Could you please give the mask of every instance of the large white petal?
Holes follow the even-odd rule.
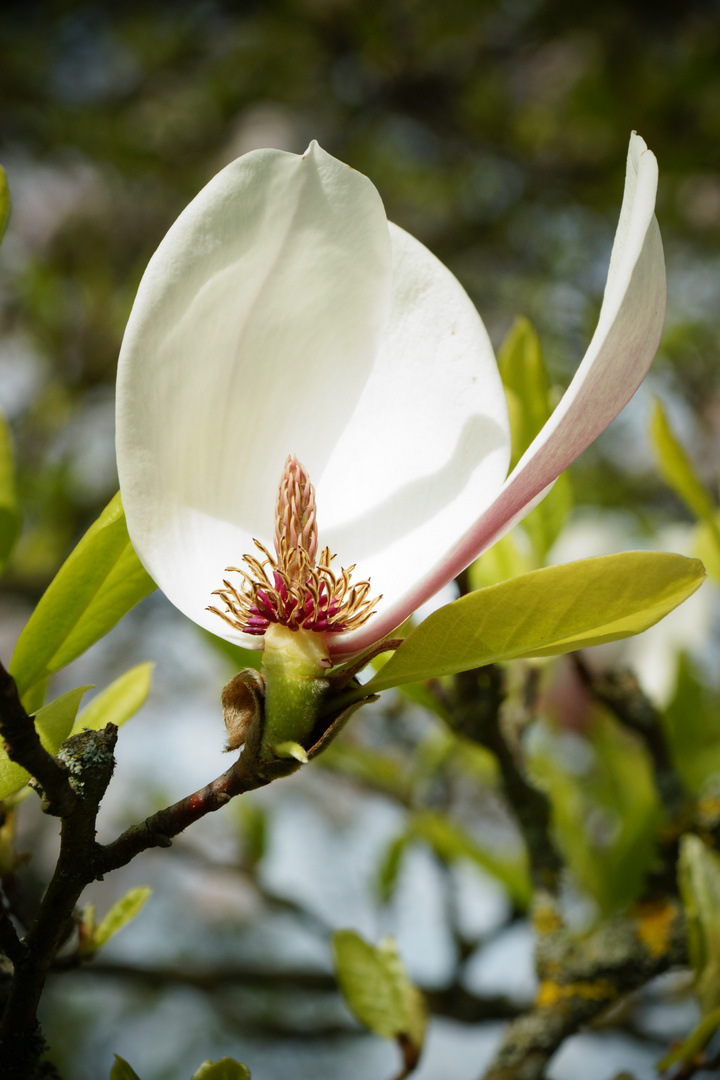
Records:
[[[642,139],[633,133],[630,141],[624,196],[598,325],[587,352],[559,405],[489,506],[477,503],[475,523],[453,544],[453,534],[449,532],[446,553],[401,601],[380,611],[368,626],[343,640],[342,651],[356,652],[389,632],[422,603],[525,516],[543,496],[560,473],[586,448],[623,408],[644,378],[658,347],[665,315],[666,287],[662,245],[654,211],[657,182],[657,161]]]
[[[252,536],[271,544],[277,485],[287,453],[296,452],[313,475],[321,474],[372,372],[389,305],[391,257],[386,218],[379,195],[370,181],[312,144],[303,157],[272,150],[253,151],[224,169],[188,206],[162,242],[143,277],[124,338],[119,364],[117,402],[117,451],[121,488],[131,539],[146,568],[173,603],[195,621],[218,633],[225,625],[205,609],[226,568],[252,549]],[[258,647],[262,641],[224,630],[226,636]]]
[[[491,343],[474,305],[452,273],[416,239],[396,226],[389,225],[393,257],[391,310],[370,377],[322,473],[310,473],[316,485],[320,542],[331,547],[341,565],[356,564],[358,577],[371,576],[373,593],[383,593],[377,614],[367,626],[373,636],[382,614],[408,602],[416,586],[447,553],[449,539],[461,536],[502,487],[511,454],[506,400]],[[333,653],[343,648],[340,638],[330,640]]]

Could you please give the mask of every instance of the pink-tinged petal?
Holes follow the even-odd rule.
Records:
[[[333,644],[337,656],[359,652],[392,631],[417,608],[524,517],[545,495],[559,474],[601,433],[631,398],[650,367],[660,340],[665,315],[666,285],[662,245],[654,210],[658,174],[656,158],[634,132],[630,140],[624,196],[598,325],[587,352],[559,405],[506,481],[497,497],[484,509],[473,523],[404,597],[380,610],[367,626]]]

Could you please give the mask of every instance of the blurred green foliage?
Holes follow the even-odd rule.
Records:
[[[669,322],[649,381],[667,403],[668,428],[717,506],[720,347],[720,6],[716,0],[607,2],[583,7],[561,0],[248,0],[240,5],[214,0],[146,0],[118,6],[73,0],[9,2],[0,19],[0,153],[12,195],[12,211],[0,255],[0,407],[11,423],[0,448],[0,522],[8,551],[16,536],[15,485],[25,527],[5,574],[9,593],[34,601],[117,487],[112,444],[113,385],[119,343],[140,276],[166,229],[203,184],[234,156],[265,144],[301,153],[311,138],[373,179],[392,218],[424,241],[461,279],[499,346],[519,315],[531,319],[542,345],[541,412],[550,408],[582,357],[595,325],[620,201],[629,131],[638,129],[661,163],[658,211],[669,267]],[[553,804],[556,838],[576,879],[605,911],[636,896],[662,822],[644,751],[606,716],[596,715],[571,745],[582,755],[574,773],[562,759],[568,733],[552,732],[539,767]],[[391,897],[412,847],[424,844],[444,866],[468,859],[503,878],[519,907],[528,893],[522,857],[499,860],[466,826],[494,796],[493,759],[457,740],[421,742],[415,755],[403,743],[402,722],[367,745],[337,742],[321,763],[396,800],[407,815],[380,868],[382,898]],[[575,504],[623,508],[648,537],[664,524],[693,517],[654,467],[644,426],[641,433],[619,428],[592,447],[572,469]],[[698,795],[711,827],[717,823],[717,697],[702,671],[683,658],[675,693],[663,717],[671,756],[689,794]],[[558,484],[556,514],[522,549],[522,535],[504,538],[468,574],[472,585],[487,585],[537,566],[570,502]],[[246,866],[258,868],[270,843],[265,809],[252,805],[238,825]],[[114,704],[129,708],[144,695],[149,670],[111,688]],[[541,362],[537,340],[521,331],[509,376]],[[406,698],[447,712],[443,687],[408,684]],[[4,185],[0,191],[0,233],[8,204]],[[119,1058],[112,1076],[136,1074]],[[518,711],[527,687],[512,690]],[[707,549],[718,560],[710,523]]]
[[[670,261],[670,321],[656,372],[670,390],[694,409],[701,471],[709,473],[718,384],[717,251],[720,232],[720,18],[717,2],[609,2],[587,11],[562,0],[451,0],[439,6],[412,0],[271,0],[267,3],[155,2],[114,6],[56,0],[42,5],[9,3],[0,24],[0,158],[7,170],[15,206],[1,265],[0,336],[9,357],[31,354],[40,376],[13,413],[27,526],[9,581],[36,596],[77,537],[113,491],[112,454],[106,447],[93,472],[92,449],[110,429],[114,370],[122,330],[140,275],[163,233],[188,200],[226,161],[265,143],[300,152],[311,138],[374,179],[392,218],[420,237],[461,277],[498,343],[518,313],[529,316],[540,331],[552,380],[565,383],[591,336],[619,202],[629,130],[637,128],[657,155],[662,169],[658,211]],[[615,456],[598,468],[602,447],[587,454],[579,469],[578,501],[638,504],[646,526],[668,514],[669,495],[641,461],[628,477]]]

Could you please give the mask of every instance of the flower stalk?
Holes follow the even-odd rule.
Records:
[[[275,757],[294,758],[304,764],[308,761],[305,743],[315,727],[323,700],[329,688],[329,681],[322,676],[330,665],[323,636],[311,631],[296,631],[275,623],[266,631],[263,667],[266,683],[263,743],[263,757],[268,751]]]

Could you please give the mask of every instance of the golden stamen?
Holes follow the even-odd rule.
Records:
[[[212,592],[226,604],[225,612],[214,606],[208,608],[235,629],[260,636],[271,622],[279,622],[293,630],[308,629],[323,633],[347,631],[359,628],[373,615],[380,596],[366,600],[371,588],[369,580],[353,585],[351,579],[355,564],[336,573],[330,568],[334,557],[327,546],[322,549],[318,558],[317,514],[314,488],[304,467],[292,455],[287,458],[280,482],[276,504],[275,549],[274,557],[258,539],[253,541],[262,558],[249,554],[243,555],[243,562],[250,572],[240,567],[226,567],[226,573],[239,573],[241,580],[239,588],[223,578],[223,587]]]

